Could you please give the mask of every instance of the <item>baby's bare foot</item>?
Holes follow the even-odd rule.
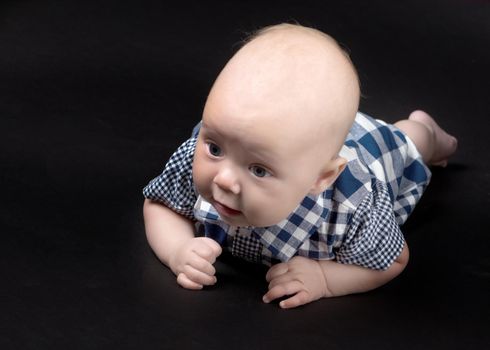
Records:
[[[408,119],[411,120],[416,121],[425,125],[434,132],[435,144],[434,152],[430,161],[429,160],[429,164],[435,166],[440,166],[444,167],[447,165],[448,159],[456,150],[458,145],[457,139],[453,136],[447,133],[437,124],[433,118],[424,111],[416,110],[410,114]]]

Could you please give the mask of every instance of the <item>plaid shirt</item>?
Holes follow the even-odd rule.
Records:
[[[232,227],[222,221],[214,208],[195,192],[192,177],[192,164],[198,132],[196,127],[192,137],[179,147],[167,163],[162,174],[151,181],[142,191],[145,197],[162,203],[184,216],[197,221],[197,228],[202,234],[214,239],[234,255],[250,261],[261,262],[268,265],[280,261],[287,261],[296,255],[318,260],[335,260],[340,263],[353,264],[377,270],[386,270],[403,250],[404,239],[399,226],[404,223],[422,194],[430,179],[430,172],[422,160],[413,143],[397,127],[358,113],[339,155],[348,161],[346,168],[330,188],[317,196],[308,195],[287,218],[274,226],[264,227]]]

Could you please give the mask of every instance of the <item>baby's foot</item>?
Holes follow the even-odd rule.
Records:
[[[448,158],[456,151],[458,144],[457,139],[453,136],[447,133],[437,124],[433,118],[424,111],[416,110],[410,114],[409,119],[423,124],[429,127],[434,133],[435,143],[434,152],[430,161],[429,160],[429,164],[435,166],[440,166],[444,167],[447,166]]]

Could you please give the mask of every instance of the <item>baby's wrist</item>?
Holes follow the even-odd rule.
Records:
[[[319,280],[323,281],[322,282],[323,288],[322,294],[323,293],[322,297],[324,298],[328,298],[334,296],[330,289],[329,290],[328,279],[328,267],[327,267],[330,262],[328,261],[317,261],[317,262],[319,266],[320,273]]]
[[[169,253],[167,261],[167,265],[176,276],[181,272],[182,272],[182,256],[184,256],[186,252],[185,246],[187,245],[192,238],[188,238],[178,242]]]

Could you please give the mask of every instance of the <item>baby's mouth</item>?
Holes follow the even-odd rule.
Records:
[[[219,202],[215,201],[214,201],[213,205],[218,212],[220,214],[226,216],[236,216],[241,214],[241,211],[234,209],[231,208]]]

